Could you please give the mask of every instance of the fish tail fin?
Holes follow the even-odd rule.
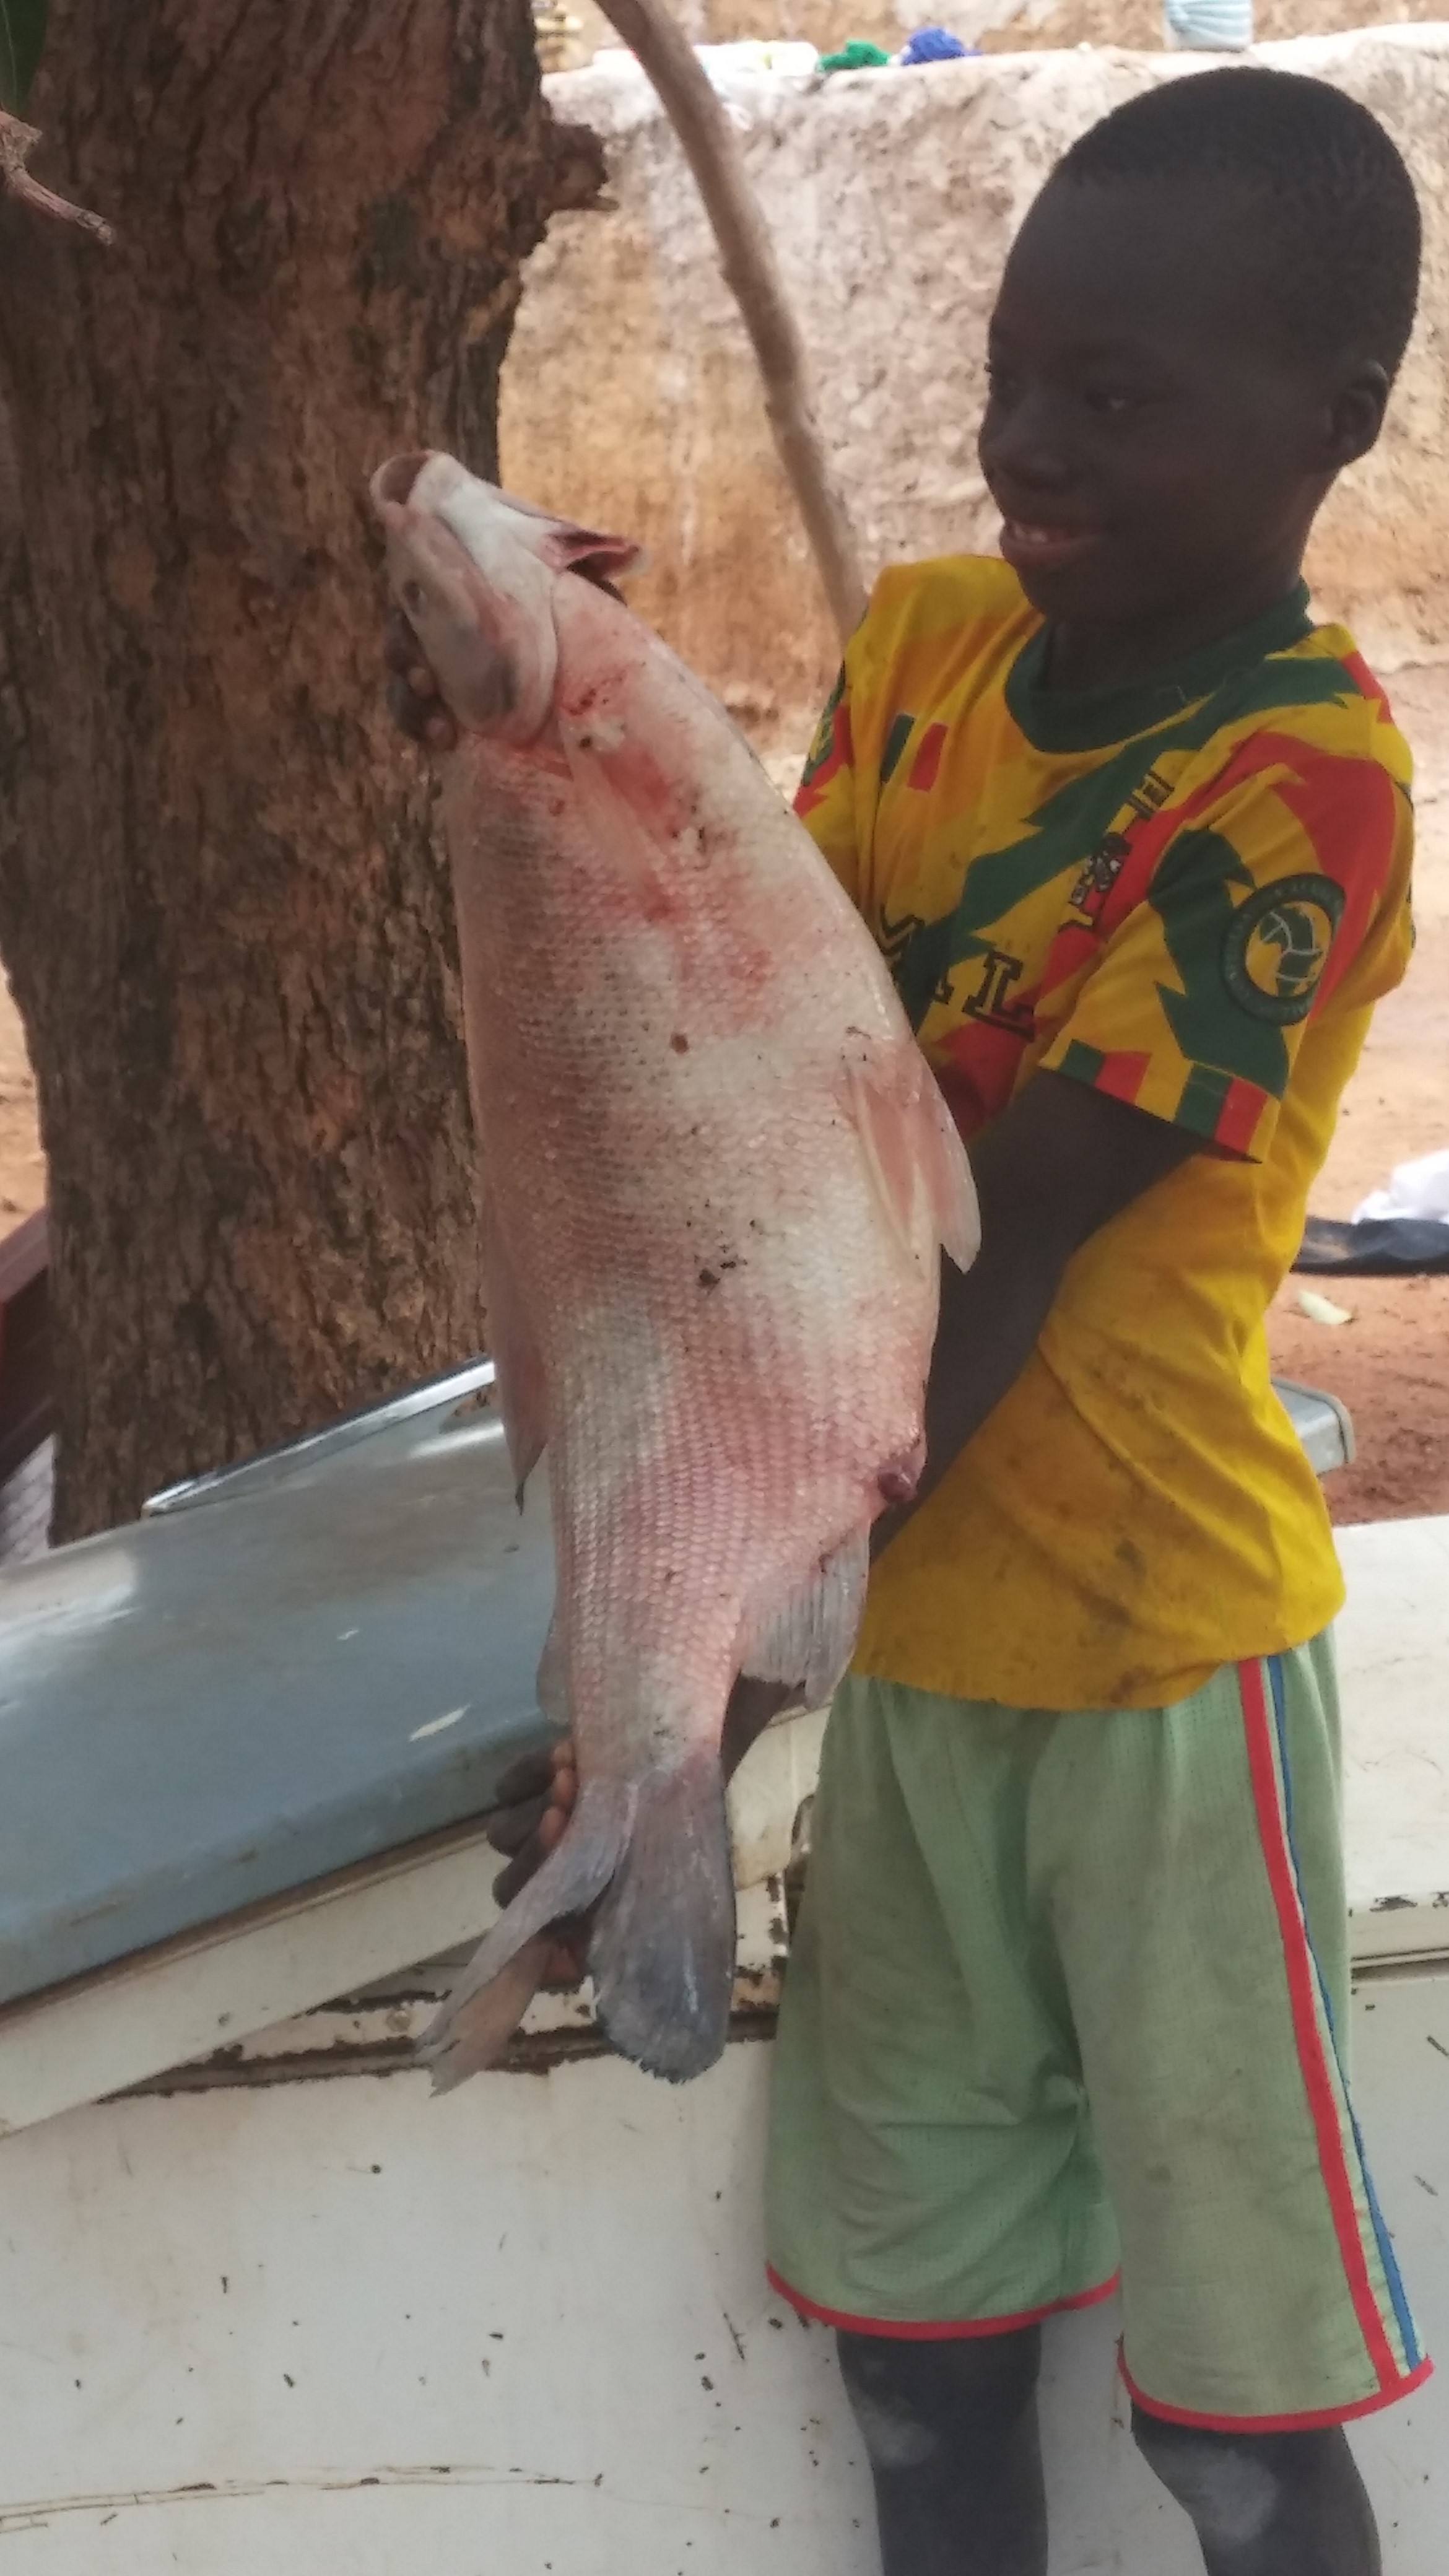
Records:
[[[446,2091],[489,2064],[506,2045],[543,1976],[551,1944],[550,1926],[586,1910],[609,1884],[628,1846],[635,1805],[634,1788],[620,1781],[598,1780],[584,1784],[566,1832],[557,1846],[488,1933],[465,1972],[419,2041],[418,2055],[432,2070],[435,2091]]]
[[[677,2083],[700,2074],[720,2057],[727,2038],[735,1964],[735,1898],[724,1789],[717,1753],[709,1747],[648,1775],[639,1783],[631,1836],[596,1919],[589,1952],[598,2019],[613,2047],[651,2073]]]

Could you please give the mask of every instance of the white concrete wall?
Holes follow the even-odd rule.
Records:
[[[523,496],[644,538],[652,561],[630,598],[765,737],[798,738],[835,662],[835,647],[769,438],[751,359],[688,175],[650,89],[634,71],[594,69],[549,84],[557,111],[595,126],[606,140],[616,211],[560,216],[529,265],[519,324],[503,376],[504,475]],[[1103,51],[1006,55],[913,71],[835,77],[813,92],[758,77],[738,89],[748,165],[771,220],[814,359],[823,420],[869,563],[993,543],[995,521],[974,459],[986,325],[1006,247],[1035,190],[1069,140],[1116,102],[1205,58]],[[1325,511],[1311,565],[1322,606],[1352,619],[1364,648],[1385,670],[1449,652],[1449,25],[1424,25],[1261,47],[1259,59],[1329,77],[1379,113],[1410,161],[1425,205],[1427,257],[1421,321],[1381,449],[1345,480]]]

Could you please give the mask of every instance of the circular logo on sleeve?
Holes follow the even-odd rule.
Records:
[[[1278,880],[1257,890],[1235,910],[1225,938],[1223,964],[1226,984],[1234,999],[1248,1012],[1279,1025],[1293,1024],[1308,1016],[1346,902],[1342,887],[1325,875],[1306,874]]]

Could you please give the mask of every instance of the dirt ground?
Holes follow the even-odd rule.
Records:
[[[1328,1388],[1350,1408],[1358,1438],[1358,1461],[1332,1477],[1326,1488],[1336,1521],[1344,1522],[1449,1512],[1449,1280],[1448,1276],[1403,1282],[1359,1280],[1312,1282],[1353,1317],[1344,1327],[1329,1327],[1306,1318],[1296,1303],[1302,1281],[1288,1280],[1269,1319],[1273,1359],[1279,1373]],[[1381,1006],[1313,1201],[1314,1213],[1342,1218],[1400,1162],[1449,1143],[1449,670],[1402,672],[1389,685],[1397,716],[1413,743],[1418,771],[1417,952],[1408,980]],[[45,1167],[37,1130],[34,1090],[18,1016],[0,981],[0,1232],[45,1202]],[[799,764],[787,755],[769,761],[782,786]]]

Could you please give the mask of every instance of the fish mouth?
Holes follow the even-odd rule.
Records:
[[[1029,522],[1004,515],[1000,536],[1000,549],[1004,560],[1018,571],[1054,570],[1078,561],[1100,542],[1097,530],[1044,522]]]
[[[417,479],[429,461],[430,451],[419,450],[400,454],[388,460],[373,476],[371,490],[375,502],[405,506],[410,499]]]

